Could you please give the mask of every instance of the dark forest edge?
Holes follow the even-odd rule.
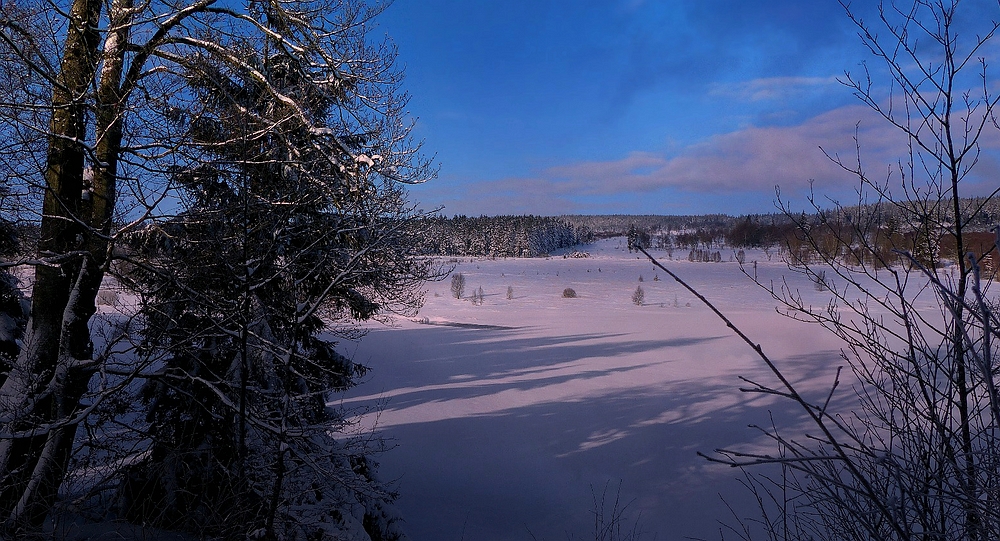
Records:
[[[414,222],[415,251],[421,255],[465,257],[546,257],[559,250],[590,244],[601,239],[634,235],[644,248],[667,251],[672,260],[676,251],[687,252],[679,256],[698,261],[711,261],[715,251],[750,249],[775,250],[792,262],[808,262],[824,256],[855,264],[872,258],[860,246],[873,246],[880,260],[892,260],[893,249],[914,254],[922,264],[932,267],[956,258],[955,239],[948,236],[948,220],[928,220],[904,203],[884,202],[880,204],[827,209],[815,208],[811,212],[758,214],[734,216],[723,214],[689,215],[568,215],[550,217],[523,215],[428,217]],[[963,242],[990,268],[994,268],[993,256],[989,254],[994,238],[991,229],[1000,219],[1000,202],[969,197],[960,201],[966,215]],[[842,241],[849,230],[853,236],[861,232],[868,238]]]

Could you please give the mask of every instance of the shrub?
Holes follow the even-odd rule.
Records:
[[[506,297],[508,300],[512,300],[514,295],[514,292],[512,286],[508,286],[507,290]]]
[[[567,288],[563,290],[562,295],[563,298],[576,298],[577,294],[574,289],[570,288]]]
[[[638,306],[642,306],[644,301],[644,291],[641,286],[637,286],[637,287],[632,296],[632,302]]]

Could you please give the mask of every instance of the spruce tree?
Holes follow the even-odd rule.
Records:
[[[131,277],[142,295],[145,320],[143,350],[161,366],[141,392],[152,443],[147,458],[132,468],[122,493],[126,515],[133,520],[217,535],[257,534],[303,539],[362,526],[374,540],[401,536],[382,511],[390,496],[375,480],[365,453],[347,448],[329,434],[346,423],[339,412],[326,407],[328,393],[352,386],[365,369],[337,353],[329,332],[337,321],[368,320],[387,309],[412,309],[420,302],[416,286],[427,277],[428,265],[413,258],[405,233],[411,214],[392,180],[380,181],[376,172],[380,141],[376,134],[345,132],[332,114],[345,95],[320,82],[298,58],[247,47],[244,53],[255,72],[232,70],[208,56],[188,61],[186,75],[201,107],[177,114],[178,129],[188,131],[192,143],[183,151],[200,156],[191,166],[178,168],[174,174],[185,208],[175,219],[146,228],[132,240],[141,268]],[[296,97],[295,108],[273,97],[272,88]],[[343,510],[361,507],[364,516],[350,518]]]

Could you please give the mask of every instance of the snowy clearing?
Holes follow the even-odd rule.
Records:
[[[762,364],[709,310],[649,263],[624,249],[624,239],[609,239],[580,249],[591,257],[457,261],[455,270],[466,277],[465,299],[453,298],[448,280],[429,284],[426,305],[415,320],[398,319],[395,328],[375,327],[358,343],[346,344],[345,352],[374,369],[366,382],[339,399],[349,409],[383,405],[380,414],[360,417],[360,428],[376,426],[396,447],[380,458],[383,479],[397,479],[398,505],[413,541],[474,539],[479,541],[584,538],[593,531],[594,492],[599,498],[607,485],[610,500],[620,486],[622,503],[629,503],[627,527],[638,520],[649,539],[719,538],[720,521],[733,523],[726,502],[745,515],[754,517],[752,500],[738,482],[739,471],[709,463],[695,454],[723,447],[771,449],[750,424],[789,426],[802,422],[795,409],[770,397],[740,393],[738,374],[766,383],[773,381]],[[840,364],[838,340],[819,327],[789,320],[775,312],[776,302],[740,272],[738,264],[671,261],[661,252],[664,263],[713,301],[807,391],[824,396]],[[790,272],[777,258],[757,252],[747,254],[748,268],[755,259],[762,280],[787,280],[810,304],[825,306],[828,297],[805,278]],[[637,285],[644,290],[643,306],[632,303]],[[474,305],[469,298],[482,287],[483,305]],[[562,298],[564,288],[575,289],[577,298]]]

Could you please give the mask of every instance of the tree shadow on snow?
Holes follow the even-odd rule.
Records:
[[[724,336],[629,341],[626,333],[588,333],[560,336],[533,336],[529,329],[501,331],[463,328],[392,329],[392,340],[407,347],[391,356],[372,350],[383,378],[373,378],[371,385],[380,386],[380,394],[358,398],[366,401],[388,396],[386,417],[416,410],[443,411],[470,403],[486,406],[485,410],[390,425],[380,430],[400,446],[384,460],[384,474],[399,479],[400,505],[412,539],[439,539],[443,532],[465,532],[465,537],[484,540],[582,537],[593,528],[593,488],[621,481],[621,498],[641,514],[644,530],[660,533],[658,539],[719,538],[719,521],[732,518],[720,495],[736,508],[753,509],[753,502],[736,480],[739,471],[705,462],[695,454],[722,447],[753,446],[766,451],[766,441],[750,424],[788,428],[800,425],[803,417],[793,405],[768,395],[739,392],[737,374],[768,381],[766,372],[745,374],[746,367],[706,363],[702,374],[691,371],[690,363],[673,377],[648,385],[640,378],[651,370],[672,370],[681,357],[707,358],[704,347]],[[841,361],[836,350],[776,359],[792,380],[804,382],[804,390],[822,395]],[[547,396],[548,389],[585,389],[578,394]],[[537,397],[537,401],[504,402],[511,397]],[[602,378],[613,384],[606,389],[593,388]],[[368,340],[380,341],[377,330]]]

